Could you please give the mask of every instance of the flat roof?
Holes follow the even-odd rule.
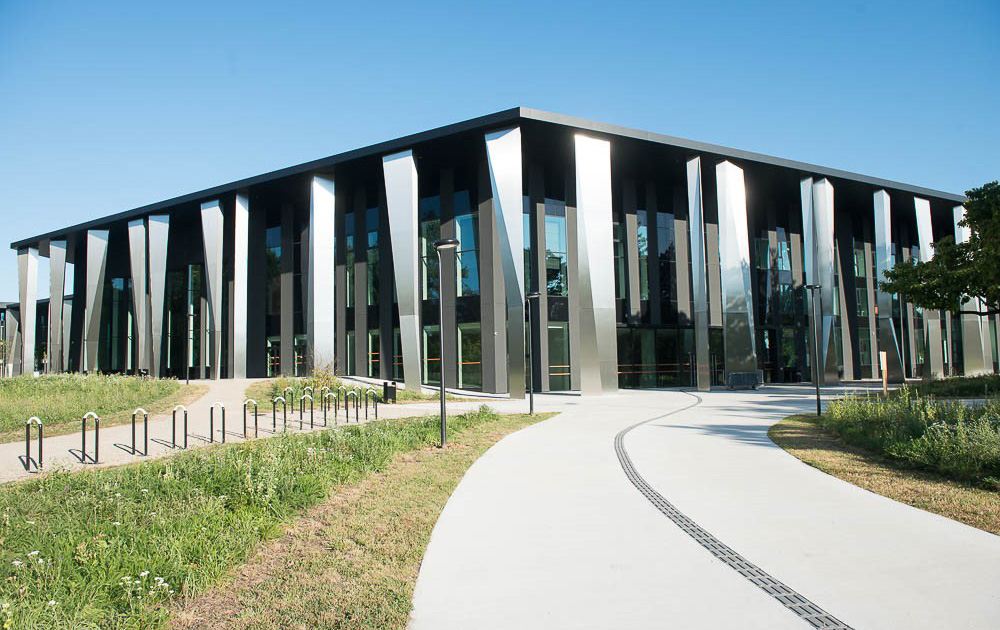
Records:
[[[813,174],[834,177],[959,203],[966,201],[964,196],[827,167],[661,134],[524,107],[516,107],[337,154],[146,205],[13,242],[9,247],[16,249],[79,231],[103,226],[109,223],[139,217],[175,206],[221,195],[278,179],[328,168],[343,162],[403,150],[415,144],[471,130],[525,120],[531,120],[688,149],[694,152],[708,153],[808,172]]]

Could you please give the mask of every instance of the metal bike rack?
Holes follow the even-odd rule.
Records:
[[[131,430],[131,435],[132,441],[131,446],[132,454],[134,455],[138,454],[136,443],[136,422],[137,416],[141,413],[143,417],[144,439],[144,449],[141,455],[146,457],[148,454],[148,413],[142,408],[138,408],[132,413]]]
[[[347,392],[345,400],[345,415],[349,423],[349,418],[350,406],[348,402],[353,395],[355,404],[354,404],[356,411],[356,421],[358,421],[358,394],[356,390],[351,390]]]
[[[283,389],[282,393],[282,397],[286,399],[294,402],[294,388],[288,386]]]
[[[369,400],[370,398],[374,409],[374,415],[375,419],[378,419],[378,393],[375,389],[369,388],[364,392],[365,413],[366,421],[368,418],[368,412]]]
[[[94,454],[92,458],[89,458],[90,463],[97,464],[99,460],[99,429],[100,417],[94,412],[87,412],[83,417],[82,421],[81,436],[81,457],[82,463],[87,463],[88,459],[86,448],[86,430],[88,418],[93,418],[94,422]]]
[[[311,396],[314,395],[314,388],[311,386],[305,386],[303,389],[304,394],[307,393]]]
[[[254,420],[254,438],[258,437],[259,433],[258,420],[258,403],[253,399],[246,399],[243,404],[243,409],[244,431],[243,436],[245,440],[247,437],[247,404],[253,404]]]
[[[26,423],[25,428],[25,455],[24,466],[25,470],[30,472],[32,463],[34,462],[36,472],[40,472],[43,465],[43,450],[42,446],[43,436],[43,423],[41,419],[37,417],[30,417]],[[32,426],[38,426],[38,455],[37,460],[32,460],[30,447],[31,429]]]
[[[222,437],[221,442],[226,443],[226,413],[225,406],[220,402],[214,402],[210,408],[210,443],[214,443],[214,411],[217,406],[221,409],[221,419]]]
[[[347,404],[346,400],[348,389],[342,385],[337,388],[337,394],[338,406],[341,405],[346,408]]]
[[[330,387],[326,386],[323,386],[320,391],[321,405],[327,405],[327,412],[329,409],[328,404],[328,396],[330,393]]]
[[[314,428],[314,404],[313,397],[308,394],[304,394],[300,397],[299,404],[299,408],[300,430],[303,429],[303,424],[304,402],[308,398],[310,405],[310,429]]]
[[[327,415],[330,408],[329,398],[332,397],[336,400],[335,394],[327,389],[328,391],[323,395],[323,399],[321,401],[321,405],[323,412],[323,426],[327,428],[328,424]],[[335,426],[336,424],[336,411],[334,414]]]
[[[183,410],[183,450],[188,448],[188,409],[183,405],[177,404],[172,411],[172,448],[177,448],[176,433],[176,428],[177,410]]]
[[[279,400],[281,401],[283,410],[283,430],[287,429],[287,403],[285,398],[281,396],[277,396],[272,401],[272,430],[276,432],[276,405]]]

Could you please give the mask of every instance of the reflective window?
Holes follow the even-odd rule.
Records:
[[[568,261],[567,232],[565,202],[549,199],[545,199],[545,207],[546,289],[547,295],[562,296],[568,296]]]
[[[374,305],[378,303],[379,297],[379,242],[378,238],[379,224],[379,209],[375,207],[366,209],[367,245],[366,257],[367,291],[367,305]]]
[[[649,225],[647,211],[641,209],[636,211],[637,221],[637,238],[638,260],[639,286],[639,294],[640,300],[649,300],[649,272],[648,249],[648,237]]]
[[[354,285],[355,275],[355,259],[354,242],[355,222],[353,213],[349,213],[345,215],[345,260],[346,278],[345,283],[346,305],[349,309],[355,305],[355,289]]]
[[[433,244],[440,239],[440,196],[434,196],[421,199],[419,203],[419,245],[421,260],[421,284],[421,298],[425,300],[437,300],[439,295],[439,276],[437,254]]]
[[[441,377],[441,358],[440,329],[438,325],[423,326],[423,382],[426,384],[439,384]]]
[[[482,389],[482,361],[481,328],[480,323],[466,323],[458,325],[458,387],[464,389]]]
[[[569,329],[568,322],[550,322],[548,326],[549,378],[550,391],[562,391],[570,389],[570,363],[569,340]]]
[[[368,332],[368,341],[367,345],[368,351],[368,359],[367,363],[368,367],[368,377],[375,378],[380,378],[380,352],[379,339],[380,337],[378,329],[370,329]]]
[[[455,222],[456,235],[460,243],[457,253],[457,296],[473,296],[480,294],[478,259],[479,237],[479,218],[478,211],[472,210],[469,191],[457,191],[454,196]]]

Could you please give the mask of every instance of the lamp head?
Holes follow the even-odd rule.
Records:
[[[457,248],[461,242],[457,239],[451,238],[443,238],[434,242],[433,245],[437,251],[441,252],[442,251],[451,250]]]

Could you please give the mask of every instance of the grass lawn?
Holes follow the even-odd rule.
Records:
[[[399,421],[384,421],[306,434],[290,434],[238,444],[220,445],[180,453],[172,457],[112,468],[77,472],[57,472],[0,487],[0,603],[6,604],[0,618],[18,629],[89,628],[138,629],[161,627],[173,611],[199,599],[199,594],[229,578],[232,571],[245,562],[263,542],[301,533],[309,521],[295,521],[304,511],[326,501],[330,492],[340,487],[346,494],[334,495],[334,502],[364,491],[346,489],[376,472],[385,471],[401,453],[420,458],[438,438],[438,420],[431,417]],[[404,612],[409,591],[374,566],[370,573],[351,575],[357,591],[336,589],[347,605],[361,607],[368,595],[377,598],[366,603],[375,612],[390,606]],[[422,550],[404,551],[409,542],[371,537],[385,524],[359,520],[339,544],[365,540],[383,545],[383,550],[325,547],[325,552],[340,551],[346,564],[359,552],[407,556],[408,566],[417,566]],[[498,436],[543,417],[502,418],[487,409],[453,418],[448,425],[460,445],[478,430]],[[414,482],[412,496],[382,495],[399,509],[409,502],[433,501],[437,507],[420,509],[427,533],[450,488]],[[292,599],[292,591],[279,595],[257,592],[262,599]],[[446,459],[464,450],[458,445],[446,451]],[[380,595],[391,591],[403,600],[386,600]],[[365,596],[362,585],[380,585]],[[462,473],[455,467],[452,487]],[[364,502],[354,508],[363,514]]]
[[[822,430],[817,424],[815,416],[797,415],[786,418],[770,428],[769,437],[777,444],[802,461],[838,478],[875,493],[967,524],[1000,535],[1000,492],[949,479],[941,475],[915,468],[897,460],[875,454],[870,451],[846,444],[840,439]]]
[[[354,628],[405,629],[411,606],[411,599],[420,564],[435,522],[453,490],[469,466],[492,445],[511,432],[551,415],[509,416],[465,429],[444,451],[427,447],[398,455],[385,471],[352,486],[342,488],[290,525],[283,536],[264,545],[224,583],[199,596],[179,601],[170,626],[177,629],[202,628],[250,629],[283,628]]]
[[[24,376],[0,379],[0,442],[24,440],[24,424],[30,416],[37,416],[42,419],[46,436],[62,434],[79,431],[82,417],[90,410],[100,415],[102,427],[129,421],[134,408],[142,407],[151,413],[167,411],[179,403],[186,404],[200,397],[206,388],[200,385],[186,385],[171,379],[153,379],[128,376],[63,374],[34,377]]]

